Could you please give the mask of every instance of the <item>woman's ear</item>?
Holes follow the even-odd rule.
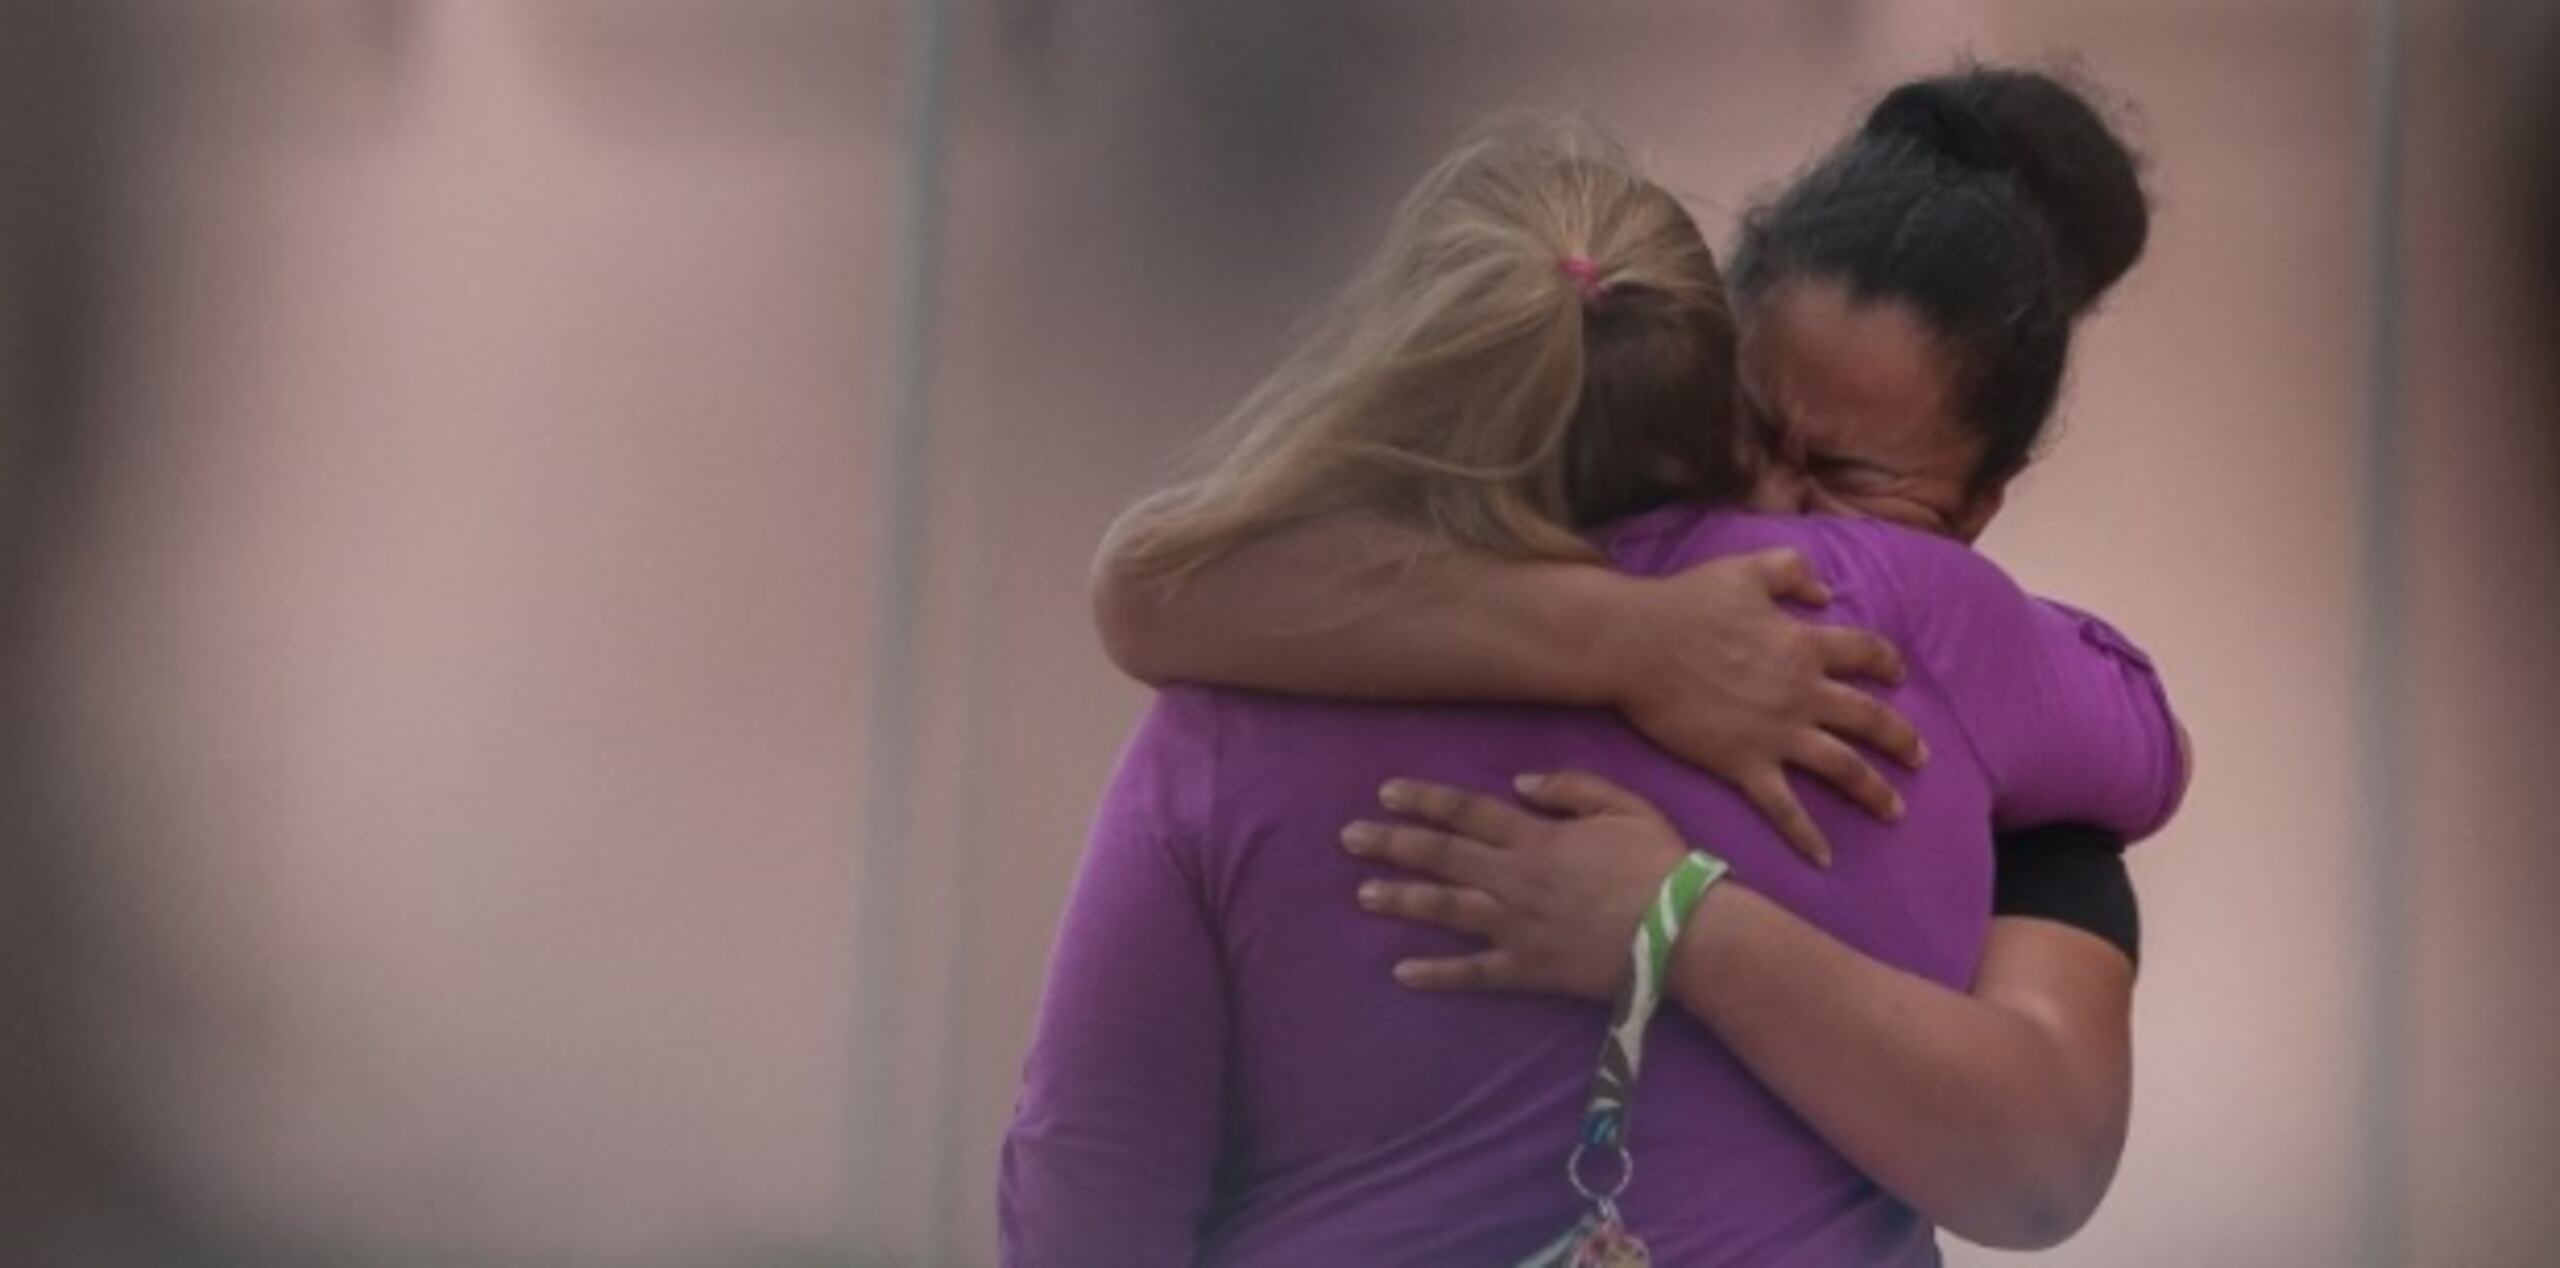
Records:
[[[1974,542],[2001,508],[2005,497],[2006,479],[1973,495],[1960,511],[1950,525],[1953,536],[1969,545]]]

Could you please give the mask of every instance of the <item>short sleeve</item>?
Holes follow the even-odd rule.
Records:
[[[2186,762],[2175,720],[2152,661],[2119,632],[2094,616],[2029,596],[1991,562],[1966,546],[1906,533],[1877,539],[1890,553],[1885,574],[1894,580],[1907,633],[1902,648],[1914,671],[1936,683],[1992,782],[1995,827],[2001,830],[2065,822],[2089,825],[2131,842],[2158,830],[2173,815],[2186,783]]]
[[[1192,1263],[1199,1222],[1209,1205],[1223,1145],[1227,1007],[1219,946],[1200,882],[1198,855],[1214,773],[1214,717],[1196,694],[1165,695],[1143,720],[1107,790],[1059,931],[1013,1121],[1004,1143],[998,1198],[1001,1262],[1011,1268],[1174,1268]]]
[[[2123,855],[2124,843],[2106,832],[2077,825],[2056,825],[2003,834],[1996,840],[1993,914],[1997,917],[2029,917],[2053,921],[2090,933],[2116,946],[2131,961],[2139,963],[2140,929],[2138,905]]]

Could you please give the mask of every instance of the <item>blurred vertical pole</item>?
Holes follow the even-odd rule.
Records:
[[[2405,550],[2405,390],[2403,185],[2407,87],[2407,18],[2404,0],[2368,0],[2366,18],[2366,234],[2367,289],[2362,424],[2361,557],[2364,586],[2357,696],[2358,771],[2365,928],[2363,1059],[2360,1101],[2359,1242],[2370,1265],[2401,1263],[2407,1230],[2408,1176],[2407,1094],[2410,1042],[2409,888],[2413,875],[2405,847],[2404,646]]]
[[[110,994],[131,984],[113,970],[117,912],[106,901],[99,842],[63,801],[54,763],[61,740],[37,630],[64,558],[93,502],[96,402],[106,292],[112,287],[128,133],[117,116],[136,79],[120,22],[126,7],[104,0],[20,0],[0,6],[0,1259],[15,1268],[153,1268],[218,1262],[164,1189],[121,1087],[101,1071],[101,1021],[132,1001]]]
[[[854,991],[848,1168],[851,1247],[862,1254],[865,1204],[877,1193],[894,1133],[891,1108],[901,1006],[898,968],[909,947],[906,913],[915,823],[915,726],[922,667],[919,644],[925,593],[934,330],[949,34],[947,0],[909,0],[905,7],[902,160],[894,234],[889,391],[876,450],[873,491],[877,528],[871,608],[875,625],[867,712],[861,824],[854,869]]]

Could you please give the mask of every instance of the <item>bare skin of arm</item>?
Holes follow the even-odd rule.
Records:
[[[1672,990],[1682,1006],[1715,1029],[1749,1066],[1851,1162],[1948,1230],[1977,1243],[2007,1249],[2042,1249],[2058,1244],[2085,1224],[2111,1183],[2123,1146],[2129,1109],[2132,966],[2122,952],[2095,936],[2047,920],[1995,919],[1973,995],[1959,993],[1867,958],[1746,887],[1718,885],[1692,931],[1677,947]]]
[[[1512,560],[1450,552],[1423,553],[1420,535],[1385,521],[1347,514],[1274,531],[1201,568],[1175,589],[1133,579],[1114,562],[1108,543],[1097,561],[1093,584],[1094,614],[1106,651],[1122,670],[1148,683],[1203,680],[1280,691],[1380,699],[1514,699],[1613,708],[1622,694],[1609,662],[1628,651],[1594,614],[1634,606],[1640,589],[1637,580],[1586,564]]]
[[[1667,994],[1717,1032],[1754,1073],[1856,1166],[1943,1228],[1983,1245],[2028,1250],[2056,1245],[2085,1223],[2110,1184],[2123,1147],[2130,1100],[2131,961],[2102,938],[2030,917],[1995,919],[1973,993],[1958,992],[1867,957],[1731,879],[1711,889],[1676,944]],[[1644,907],[1687,847],[1647,802],[1594,776],[1568,773],[1522,789],[1531,804],[1572,818],[1553,819],[1461,790],[1397,780],[1383,797],[1389,809],[1436,826],[1363,822],[1345,830],[1346,849],[1434,879],[1364,883],[1359,900],[1369,911],[1476,935],[1491,947],[1468,957],[1399,964],[1397,978],[1418,989],[1520,991],[1608,999],[1627,972],[1625,947]]]
[[[1800,622],[1779,601],[1820,606],[1829,595],[1801,556],[1786,550],[1713,561],[1663,579],[1629,577],[1595,564],[1507,559],[1425,548],[1415,531],[1370,516],[1340,515],[1277,530],[1212,562],[1170,589],[1129,575],[1107,541],[1094,573],[1095,620],[1114,663],[1145,682],[1191,680],[1302,693],[1398,700],[1510,700],[1613,708],[1661,746],[1738,787],[1800,853],[1827,864],[1830,849],[1789,783],[1790,767],[1819,777],[1880,818],[1899,818],[1901,799],[1852,743],[1862,743],[1913,768],[1926,762],[1926,748],[1907,720],[1843,677],[1899,682],[1903,661],[1889,643],[1867,631]]]

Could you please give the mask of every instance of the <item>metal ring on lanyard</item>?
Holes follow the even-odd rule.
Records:
[[[1569,1181],[1580,1196],[1595,1204],[1612,1205],[1631,1183],[1634,1166],[1632,1156],[1623,1144],[1612,1144],[1608,1149],[1617,1159],[1617,1168],[1613,1183],[1603,1191],[1596,1189],[1582,1174],[1583,1161],[1590,1152],[1590,1146],[1586,1143],[1576,1145],[1569,1157],[1566,1168]]]

